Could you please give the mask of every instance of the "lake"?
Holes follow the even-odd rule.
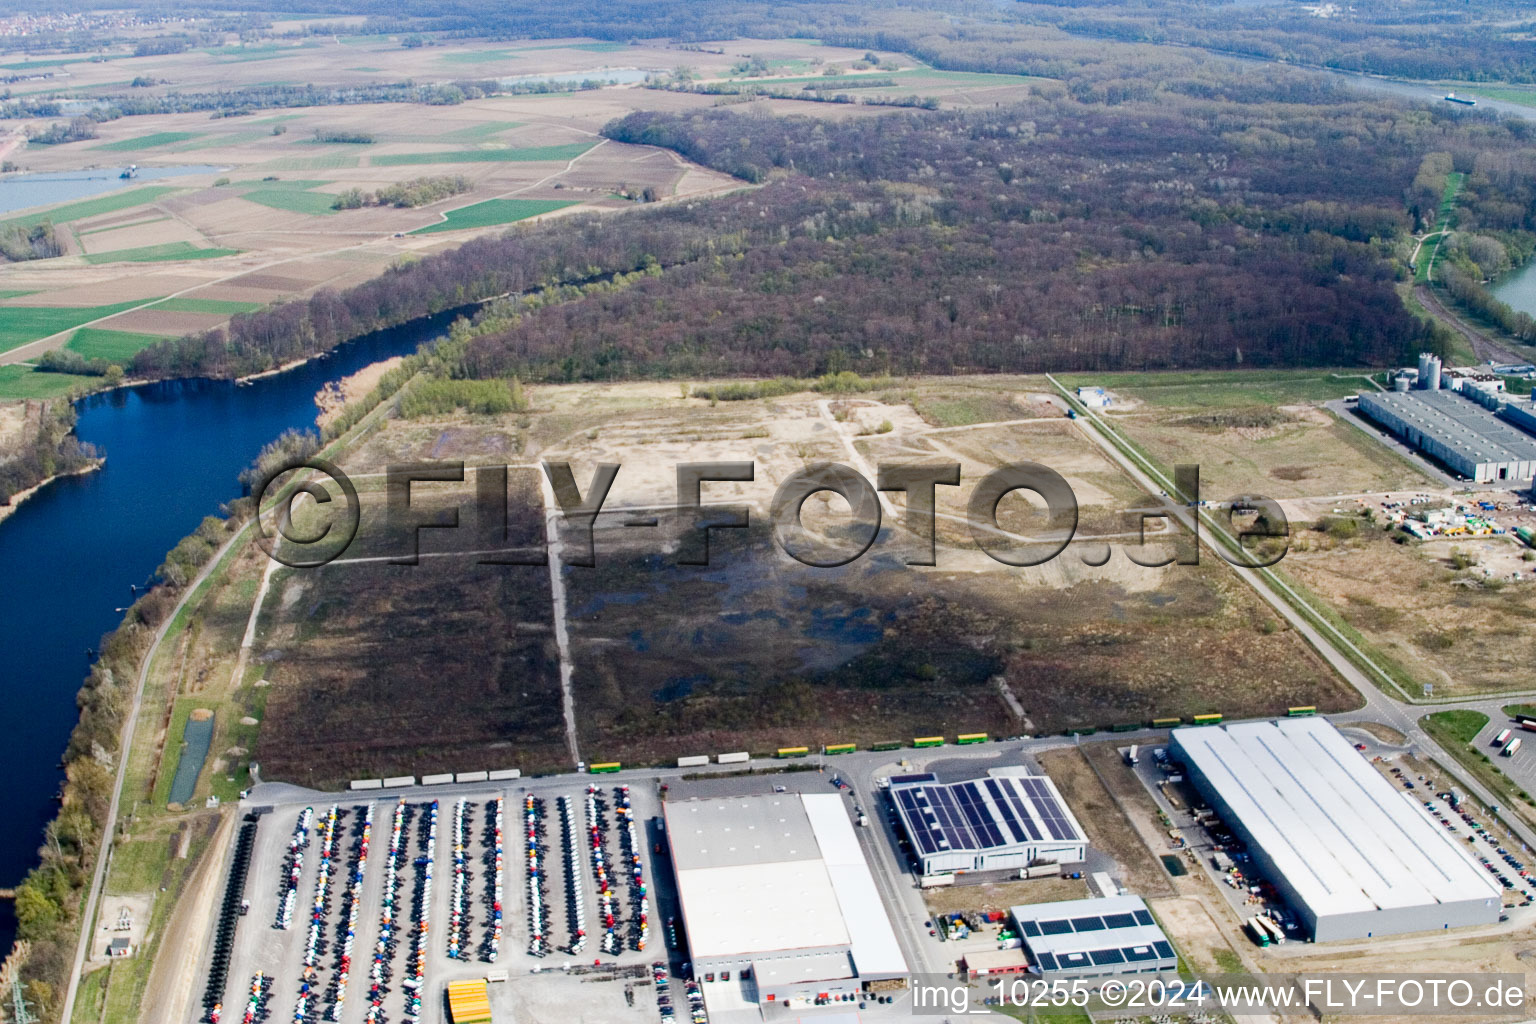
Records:
[[[102,448],[108,460],[99,472],[52,482],[0,524],[0,703],[6,709],[7,736],[0,748],[0,822],[0,886],[14,886],[32,866],[62,778],[58,765],[77,717],[74,696],[89,669],[86,652],[121,621],[121,610],[133,600],[130,585],[147,583],[169,549],[223,503],[241,496],[237,476],[266,443],[290,427],[313,427],[317,410],[312,397],[326,383],[380,360],[409,352],[446,329],[457,309],[360,338],[339,348],[328,357],[245,385],[200,379],[168,381],[100,394],[79,401],[78,436]],[[8,950],[14,936],[13,904],[0,901],[0,950]]]
[[[1495,296],[1516,310],[1536,316],[1536,260],[1532,260],[1523,267],[1505,275],[1489,288]]]
[[[77,171],[11,174],[0,177],[0,213],[91,197],[153,180],[186,175],[218,173],[226,168],[208,165],[190,165],[166,167],[140,167],[135,178],[125,179],[120,176],[126,163],[110,167]]]

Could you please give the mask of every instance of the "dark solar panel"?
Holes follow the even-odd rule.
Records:
[[[890,777],[889,781],[891,785],[898,785],[906,783],[925,782],[935,781],[936,777],[930,773],[923,773],[919,774],[911,774],[894,776]]]
[[[986,847],[1002,846],[1004,841],[974,783],[965,783],[955,788],[954,792],[958,805],[976,838]]]
[[[1011,835],[1011,842],[1020,843],[1025,840],[1026,834],[1019,822],[996,779],[985,779],[985,784],[1001,820]]]
[[[1019,923],[1025,935],[1029,937],[1040,937],[1041,931],[1037,923],[1032,920],[1025,920]]]
[[[1136,923],[1134,916],[1130,913],[1105,914],[1103,919],[1108,928],[1125,928],[1134,926]]]
[[[1046,935],[1051,935],[1072,934],[1072,927],[1070,921],[1065,919],[1046,921],[1039,922],[1039,926],[1042,933]]]
[[[1140,946],[1138,947],[1127,947],[1122,950],[1127,962],[1138,962],[1156,959],[1156,955],[1150,946]]]
[[[1088,954],[1096,966],[1102,966],[1125,963],[1125,959],[1119,949],[1103,949],[1092,951]]]
[[[1019,781],[1030,795],[1035,806],[1053,839],[1060,840],[1070,839],[1074,837],[1073,831],[1067,826],[1065,816],[1051,793],[1042,780],[1033,778],[1024,778]]]
[[[1074,930],[1078,933],[1104,930],[1106,926],[1103,918],[1096,916],[1073,918],[1070,922]]]
[[[1010,785],[1005,789],[1008,799],[1017,812],[1018,818],[1027,829],[1031,840],[1036,842],[1042,838],[1038,828],[1031,816],[1024,806],[1021,798],[1015,789]]]
[[[1144,910],[1136,910],[1133,912],[1135,920],[1138,924],[1146,926],[1154,924],[1154,920],[1148,911]]]
[[[1167,958],[1172,958],[1174,953],[1170,944],[1164,941],[1158,940],[1153,943],[1153,947],[1160,957]]]
[[[926,791],[936,816],[939,829],[947,840],[949,848],[955,850],[964,850],[977,849],[979,845],[964,819],[962,812],[956,803],[952,792],[942,786]]]
[[[913,791],[903,790],[896,793],[898,800],[906,812],[912,839],[924,854],[930,854],[936,852],[938,848],[935,838],[922,811],[918,806]]]
[[[1037,964],[1045,971],[1055,970],[1057,966],[1056,958],[1051,954],[1047,952],[1042,952],[1036,956]]]

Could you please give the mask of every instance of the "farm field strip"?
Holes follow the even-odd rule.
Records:
[[[410,233],[415,235],[507,224],[574,205],[571,201],[505,198],[488,200],[445,212],[443,222],[415,229]]]
[[[58,224],[122,210],[152,202],[166,195],[181,190],[172,186],[149,186],[109,194],[54,207],[35,213],[0,221],[0,228],[27,228],[46,222]]]
[[[176,241],[154,245],[82,255],[82,259],[89,264],[101,264],[117,262],[157,262],[181,260],[203,260],[238,254],[240,250],[219,247],[199,248],[186,241]]]
[[[0,352],[4,352],[47,336],[120,312],[142,305],[151,300],[130,300],[125,302],[91,307],[46,307],[18,306],[6,307],[0,319]]]

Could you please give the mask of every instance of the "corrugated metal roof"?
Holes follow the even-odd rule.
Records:
[[[908,967],[853,827],[843,797],[831,794],[806,794],[801,797],[833,886],[845,925],[850,935],[853,961],[860,975],[870,977],[906,975]]]
[[[1319,916],[1497,897],[1499,891],[1451,834],[1432,820],[1418,803],[1397,790],[1371,766],[1329,722],[1320,718],[1177,729],[1172,738],[1187,763],[1204,776],[1300,897]]]

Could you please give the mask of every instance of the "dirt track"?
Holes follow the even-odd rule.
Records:
[[[1479,331],[1467,324],[1444,306],[1430,288],[1422,284],[1415,287],[1415,294],[1427,309],[1439,320],[1467,340],[1479,361],[1501,363],[1525,363],[1525,358],[1490,340]]]

